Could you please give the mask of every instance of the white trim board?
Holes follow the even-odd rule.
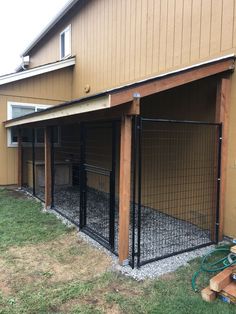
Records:
[[[36,115],[32,114],[23,116],[20,118],[16,120],[10,120],[5,122],[5,127],[8,128],[15,126],[38,122],[60,118],[94,111],[103,109],[110,108],[109,96],[104,96],[96,99],[85,100],[82,102],[75,104],[71,104],[67,106],[62,108],[56,106],[52,109],[54,110],[46,111],[48,110],[42,111],[41,111],[39,115]]]
[[[20,72],[10,74],[0,77],[0,86],[6,84],[14,82],[32,77],[42,74],[43,74],[58,70],[75,65],[75,57],[71,58],[45,65],[34,68]]]

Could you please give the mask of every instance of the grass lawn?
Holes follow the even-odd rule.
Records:
[[[0,189],[0,313],[18,314],[23,313],[35,314],[44,313],[84,313],[88,314],[105,313],[158,313],[162,314],[215,313],[236,313],[236,307],[222,303],[218,301],[208,304],[202,301],[200,295],[195,293],[191,289],[191,277],[194,271],[198,268],[199,260],[192,261],[190,266],[181,268],[174,273],[168,274],[156,280],[147,280],[138,282],[111,271],[112,262],[109,256],[90,246],[77,236],[76,230],[65,227],[55,216],[41,211],[41,205],[37,202],[27,198],[17,192]],[[202,278],[202,286],[208,278]]]

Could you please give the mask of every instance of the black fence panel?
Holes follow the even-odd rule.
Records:
[[[81,208],[80,225],[81,229],[110,250],[116,253],[117,249],[118,210],[118,202],[116,173],[117,145],[117,122],[100,122],[98,123],[90,123],[83,126],[81,130],[81,162],[80,166],[81,202],[80,204]]]
[[[53,201],[53,208],[75,224],[79,224],[80,206],[79,170],[80,160],[80,124],[67,124],[57,127],[53,127],[51,143],[53,143],[52,148],[52,167],[53,189],[52,197]]]
[[[34,131],[34,138],[35,140],[33,146],[32,145],[34,159],[33,160],[33,169],[35,178],[34,182],[35,182],[34,188],[35,196],[44,202],[45,198],[45,159],[44,138],[44,128],[35,128]]]
[[[221,134],[221,125],[215,124],[186,121],[173,121],[141,119],[137,128],[136,152],[137,160],[134,168],[137,173],[134,180],[136,187],[133,188],[133,210],[132,219],[133,231],[132,266],[137,257],[137,265],[139,266],[148,262],[166,257],[207,245],[217,241],[217,232],[219,196],[219,176],[220,170],[219,166]]]
[[[30,128],[25,128],[21,130],[22,134],[22,163],[23,185],[23,189],[27,192],[31,194],[35,195],[35,139],[34,141],[35,135],[35,130]]]
[[[22,128],[21,132],[22,134],[22,146],[23,154],[22,158],[23,162],[22,168],[23,174],[23,188],[28,192],[38,198],[44,202],[45,196],[45,172],[44,149],[44,128]]]

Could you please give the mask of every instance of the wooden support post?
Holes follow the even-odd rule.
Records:
[[[18,188],[22,188],[23,182],[23,155],[22,142],[22,138],[21,131],[22,130],[18,129],[18,175],[17,182]]]
[[[121,122],[121,128],[120,151],[120,171],[119,194],[119,246],[118,250],[119,258],[119,263],[124,266],[128,264],[129,250],[129,231],[130,209],[130,200],[131,178],[131,151],[132,129],[132,116],[123,115]]]
[[[51,207],[52,201],[52,174],[51,155],[51,128],[49,127],[45,127],[44,132],[45,153],[45,208],[48,209]]]
[[[219,240],[222,240],[223,236],[223,224],[224,212],[225,202],[226,180],[227,157],[228,153],[228,135],[229,113],[230,91],[230,74],[220,78],[218,84],[217,88],[216,107],[216,119],[215,119],[217,123],[222,123],[223,127],[222,132],[222,138],[221,161],[221,170],[220,191],[219,217]]]

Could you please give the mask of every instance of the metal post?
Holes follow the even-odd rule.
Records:
[[[141,238],[141,213],[142,189],[142,119],[141,116],[138,120],[138,127],[137,125],[138,131],[138,157],[139,155],[138,163],[138,226],[137,253],[137,266],[140,267],[140,262]]]
[[[115,121],[113,121],[112,124],[112,170],[110,174],[110,202],[109,221],[109,243],[111,247],[112,250],[114,250],[114,246],[115,228],[115,187],[116,179],[115,181],[116,171],[116,151],[117,153],[116,147],[117,129],[117,125]]]
[[[137,164],[136,166],[137,160],[137,116],[134,116],[133,119],[133,127],[132,134],[133,132],[132,147],[132,170],[133,174],[132,181],[133,188],[132,202],[132,254],[131,267],[134,268],[135,266],[135,257],[136,253],[135,246],[136,242],[135,241],[136,219],[136,170]]]
[[[221,179],[221,159],[222,141],[222,124],[219,124],[218,129],[218,160],[217,179],[217,196],[216,209],[216,213],[215,232],[215,242],[218,243],[219,239],[219,231],[220,215],[219,217],[220,209],[220,197]]]
[[[33,196],[37,195],[36,194],[35,187],[35,130],[36,129],[32,128],[32,165],[33,169],[32,167],[33,181]]]
[[[55,174],[54,176],[55,171],[55,167],[54,160],[55,162],[54,142],[54,128],[52,125],[51,130],[51,179],[52,183],[51,190],[51,208],[55,207],[54,206],[54,198],[55,182]]]
[[[80,220],[79,224],[80,228],[83,228],[85,226],[86,222],[86,216],[85,218],[86,212],[86,183],[85,164],[85,128],[84,123],[81,123],[80,126],[80,161],[79,174],[80,194]]]

